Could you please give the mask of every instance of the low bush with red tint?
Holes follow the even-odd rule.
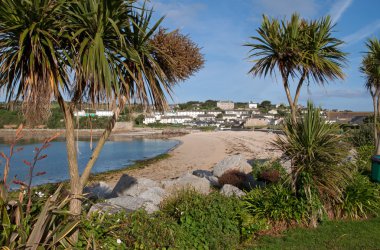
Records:
[[[279,171],[274,169],[267,169],[269,170],[265,170],[260,174],[259,179],[259,180],[271,183],[276,183],[280,181],[281,176]]]
[[[237,170],[230,170],[226,172],[217,180],[219,180],[219,184],[222,186],[226,184],[229,184],[239,188],[240,189],[244,189],[245,185],[244,185],[248,180],[248,176],[244,173]]]

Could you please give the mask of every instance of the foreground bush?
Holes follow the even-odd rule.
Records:
[[[110,215],[108,214],[93,214],[88,218],[82,220],[80,239],[77,247],[85,249],[90,245],[102,249],[151,249],[180,248],[180,244],[182,236],[181,228],[173,219],[166,217],[161,213],[149,215],[143,209],[129,214],[122,213]]]
[[[243,190],[249,188],[247,183],[248,183],[249,180],[248,175],[238,170],[228,170],[230,171],[226,171],[222,176],[221,175],[218,179],[219,184],[222,186],[226,184],[229,184],[239,188],[239,189]]]
[[[304,198],[312,209],[311,222],[315,227],[318,219],[321,219],[327,210],[336,203],[341,202],[344,188],[350,180],[352,175],[351,169],[343,163],[347,156],[349,151],[349,146],[345,141],[345,137],[339,133],[339,129],[336,125],[327,123],[320,115],[320,109],[314,107],[312,103],[308,101],[307,113],[295,122],[287,120],[284,126],[284,136],[278,136],[273,145],[283,153],[292,163],[291,170],[291,185],[293,190],[298,198]]]
[[[356,174],[352,182],[346,187],[343,196],[343,200],[341,204],[337,206],[338,212],[340,217],[353,219],[366,218],[373,215],[377,215],[380,210],[380,185],[371,182],[367,176]]]
[[[266,182],[267,183],[277,183],[281,181],[281,180],[285,180],[288,176],[288,175],[285,169],[278,160],[274,161],[269,161],[262,163],[258,162],[254,162],[253,165],[252,170],[252,174],[257,180]]]
[[[209,195],[203,195],[191,190],[185,190],[166,200],[162,205],[162,212],[177,221],[186,236],[183,243],[183,247],[193,249],[230,249],[239,244],[241,227],[242,222],[240,217],[241,211],[239,200],[233,197],[229,198],[222,195],[216,192]]]
[[[245,197],[242,198],[242,204],[257,221],[267,220],[268,224],[273,226],[282,225],[286,227],[295,223],[305,223],[309,216],[309,209],[306,202],[303,199],[297,198],[288,186],[280,184],[275,184],[262,189],[254,189],[248,193]]]

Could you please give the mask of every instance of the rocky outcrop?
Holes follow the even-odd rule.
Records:
[[[95,184],[84,188],[83,192],[86,196],[87,198],[104,199],[111,197],[112,189],[107,183],[103,182],[100,182]]]
[[[189,173],[188,173],[183,176],[173,180],[165,180],[161,182],[163,186],[163,187],[168,193],[172,193],[174,191],[182,189],[191,188],[200,193],[206,194],[210,193],[210,181],[205,178],[201,178],[196,176]]]
[[[226,184],[221,188],[220,193],[228,197],[234,196],[239,197],[244,196],[245,194],[243,191],[238,188],[234,186],[229,184]]]
[[[149,179],[143,178],[141,178],[137,179],[126,174],[124,174],[119,180],[115,186],[112,192],[112,197],[130,196],[134,196],[135,197],[144,192],[150,188],[157,187],[161,185],[157,182]]]
[[[124,208],[127,212],[131,212],[140,209],[145,209],[148,213],[152,213],[159,210],[158,206],[156,205],[152,202],[139,197],[127,196],[124,196],[120,197],[112,198],[105,201],[111,205],[115,205]]]
[[[246,174],[252,172],[252,167],[243,156],[239,155],[235,155],[227,157],[218,163],[217,163],[213,170],[213,175],[217,177],[223,176],[222,175],[226,172],[232,170],[236,170],[242,172]]]
[[[89,209],[88,215],[90,215],[94,213],[102,213],[115,214],[120,212],[124,210],[124,208],[120,206],[111,204],[104,202],[102,203],[97,203],[91,206],[90,211]]]

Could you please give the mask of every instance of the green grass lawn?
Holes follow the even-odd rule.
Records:
[[[251,249],[380,249],[380,217],[364,221],[344,221],[326,222],[315,229],[293,229],[286,232],[280,237],[275,237],[265,236],[261,237]]]

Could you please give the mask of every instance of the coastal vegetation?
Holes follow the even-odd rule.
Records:
[[[377,247],[380,204],[380,186],[369,178],[368,173],[374,147],[378,146],[377,125],[378,107],[374,106],[374,127],[362,126],[355,131],[344,132],[338,125],[328,123],[321,115],[321,110],[309,102],[305,114],[300,114],[297,109],[300,90],[307,79],[312,79],[318,84],[325,84],[327,80],[343,79],[342,67],[346,55],[338,48],[343,42],[331,36],[333,26],[329,17],[307,22],[294,13],[289,21],[264,18],[254,44],[249,44],[255,64],[249,73],[260,76],[273,75],[279,69],[291,111],[281,128],[283,132],[271,144],[283,154],[282,158],[269,162],[248,164],[249,174],[239,170],[226,171],[216,179],[217,184],[208,195],[190,188],[178,190],[159,203],[159,211],[149,213],[143,209],[132,211],[93,212],[92,205],[103,202],[102,198],[83,195],[83,190],[90,178],[91,169],[122,111],[127,106],[136,101],[144,108],[151,102],[157,109],[165,109],[167,105],[166,95],[170,95],[174,85],[186,79],[202,67],[203,58],[197,45],[177,31],[169,32],[160,26],[162,18],[152,23],[153,11],[140,6],[134,1],[102,1],[98,0],[70,1],[35,0],[31,1],[0,0],[0,88],[6,91],[8,101],[21,99],[23,118],[17,113],[9,113],[11,119],[23,119],[30,124],[43,120],[54,119],[55,127],[62,118],[66,130],[67,150],[70,178],[69,183],[35,187],[31,187],[31,178],[44,173],[34,171],[39,162],[49,156],[43,153],[57,135],[47,139],[36,149],[34,159],[23,161],[29,173],[28,180],[12,180],[21,188],[12,192],[9,187],[10,159],[23,149],[17,145],[22,137],[22,125],[17,131],[8,153],[0,152],[5,161],[3,179],[0,183],[0,245],[7,249],[223,249],[286,247],[286,240],[301,247],[315,247],[318,238],[319,246],[330,248],[353,246],[364,247]],[[100,122],[106,127],[83,173],[79,174],[74,131],[75,126],[74,112],[85,100],[94,105],[104,103],[113,106],[113,117]],[[363,61],[362,71],[368,76],[367,86],[377,104],[377,80],[374,80],[372,64],[379,58],[369,52]],[[372,231],[363,236],[364,243],[353,240],[351,245],[343,235],[364,234],[357,229]],[[219,184],[230,185],[240,191],[229,196],[221,192]],[[205,109],[214,109],[215,101],[209,100],[204,103],[186,103]],[[138,168],[168,157],[163,155],[155,159],[136,163],[133,167]],[[297,89],[293,98],[290,93],[290,79],[296,79]],[[51,98],[57,99],[58,105],[52,116],[50,110]],[[273,106],[268,100],[260,104],[260,109],[267,110]],[[274,239],[268,237],[286,232],[284,237]],[[141,125],[143,116],[134,120]],[[368,42],[369,50],[376,40]],[[301,232],[307,238],[300,239]]]
[[[164,109],[167,105],[166,95],[171,93],[173,86],[179,82],[186,79],[203,66],[203,58],[197,45],[188,38],[175,31],[169,32],[160,26],[162,18],[152,21],[153,11],[136,5],[136,1],[102,1],[98,0],[78,1],[54,1],[50,0],[16,1],[1,0],[0,5],[0,88],[5,91],[7,100],[23,100],[23,114],[29,124],[34,124],[48,119],[52,97],[56,99],[65,119],[67,154],[70,178],[70,212],[78,217],[81,212],[81,200],[83,189],[87,182],[93,167],[125,104],[138,102],[144,105],[151,103],[158,109]],[[109,120],[83,173],[79,173],[75,144],[74,123],[74,110],[85,100],[91,104],[102,103],[111,103],[114,108],[113,117]],[[74,243],[79,236],[75,234],[72,238]]]

